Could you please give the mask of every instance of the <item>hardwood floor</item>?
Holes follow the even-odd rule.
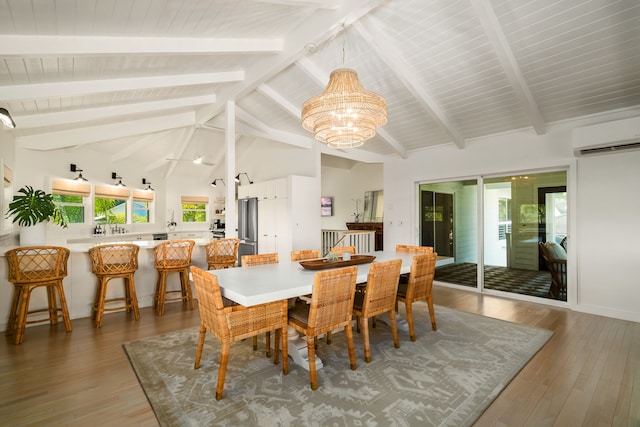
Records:
[[[476,426],[579,426],[640,426],[640,324],[574,312],[538,304],[480,295],[469,291],[435,286],[433,291],[436,304],[492,317],[552,330],[555,334],[533,359],[522,370],[477,421]],[[73,320],[73,333],[64,333],[64,327],[36,326],[27,329],[23,344],[16,346],[10,338],[0,339],[0,419],[3,425],[19,426],[52,425],[79,426],[157,426],[156,419],[122,348],[122,343],[198,325],[198,312],[184,309],[178,304],[167,304],[164,317],[158,318],[149,307],[142,309],[139,322],[123,313],[106,314],[102,329],[96,330],[89,318]]]

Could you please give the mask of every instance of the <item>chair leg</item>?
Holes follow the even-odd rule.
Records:
[[[216,400],[221,400],[223,395],[224,382],[226,374],[227,367],[229,356],[230,351],[231,343],[227,341],[223,341],[221,347],[220,363],[219,366],[217,383],[216,388]]]
[[[139,311],[139,307],[135,287],[135,283],[133,273],[130,277],[125,279],[126,283],[125,287],[126,286],[128,290],[130,302],[129,302],[133,310],[135,319],[139,320],[140,316]]]
[[[64,292],[62,281],[60,281],[56,285],[60,302],[62,313],[63,320],[65,327],[66,332],[72,332],[72,326],[69,313],[67,304]]]
[[[256,351],[257,351],[258,343],[258,338],[259,337],[255,336],[253,338],[253,350]]]
[[[58,322],[59,313],[58,313],[56,296],[54,288],[55,285],[46,285],[46,289],[48,304],[48,311],[49,321],[51,325],[56,325]]]
[[[194,304],[191,289],[191,285],[189,279],[189,273],[188,268],[180,272],[180,277],[184,301],[184,302],[188,303],[190,310],[194,310]]]
[[[18,285],[14,285],[13,296],[9,316],[7,328],[4,335],[9,336],[13,334],[16,327],[16,323],[18,314],[18,306],[23,294],[23,287]]]
[[[411,303],[407,301],[405,304],[406,313],[409,330],[410,338],[411,341],[415,341],[416,339],[414,328],[414,320],[412,310],[412,303]]]
[[[157,295],[156,297],[157,301],[156,308],[156,312],[158,316],[163,316],[164,308],[165,292],[167,275],[165,271],[159,272],[157,290]]]
[[[395,348],[400,348],[400,346],[397,327],[396,318],[396,313],[394,309],[389,312],[392,331],[392,334]]]
[[[437,331],[437,328],[435,314],[432,295],[428,295],[427,298],[427,302],[432,328],[433,331]]]
[[[353,333],[351,324],[350,323],[345,326],[345,333],[348,349],[351,370],[356,370],[357,366],[356,361],[355,349],[353,339]]]
[[[21,344],[23,341],[23,336],[25,331],[29,301],[32,289],[28,286],[25,290],[23,288],[22,297],[18,306],[18,310],[16,324],[15,340],[14,341],[15,344]]]
[[[315,344],[314,337],[306,336],[307,343],[308,359],[309,367],[310,385],[312,390],[316,390],[318,388],[316,367],[315,352]]]
[[[282,347],[283,367],[283,375],[287,375],[289,371],[288,366],[288,327],[284,326],[281,330],[280,336],[282,341]]]
[[[98,286],[96,300],[96,304],[94,307],[95,328],[101,328],[103,319],[104,311],[104,307],[106,295],[106,291],[108,279],[104,277],[100,277],[98,280]]]
[[[332,340],[332,331],[330,331],[326,333],[326,342],[327,344],[331,344]]]
[[[280,339],[281,329],[277,329],[275,332],[274,347],[274,364],[278,365],[279,361],[279,353]]]
[[[370,351],[369,334],[369,319],[362,317],[361,320],[362,324],[361,327],[361,331],[363,339],[364,347],[364,359],[366,363],[370,363],[371,359]]]
[[[200,365],[201,358],[203,350],[204,343],[206,335],[206,328],[201,322],[199,333],[197,346],[195,360],[194,365],[194,369],[199,369]]]
[[[271,357],[271,333],[266,331],[265,336],[266,352],[266,356],[267,358]]]

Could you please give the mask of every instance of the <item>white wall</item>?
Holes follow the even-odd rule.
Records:
[[[526,132],[507,134],[470,142],[464,151],[452,146],[441,147],[412,153],[408,159],[391,159],[385,163],[384,176],[385,206],[385,247],[392,247],[399,243],[418,243],[417,204],[417,183],[443,181],[494,174],[507,174],[519,171],[541,171],[558,168],[568,168],[569,220],[568,306],[576,310],[636,321],[640,321],[640,288],[637,277],[637,265],[640,258],[640,247],[637,243],[640,238],[640,151],[578,159],[572,155],[570,131],[560,129],[541,136]]]
[[[354,200],[359,200],[359,212],[363,213],[364,203],[364,191],[383,190],[383,164],[376,164],[356,163],[351,169],[322,166],[322,197],[333,197],[334,214],[330,217],[322,217],[322,229],[346,230],[346,222],[353,222],[356,205]]]

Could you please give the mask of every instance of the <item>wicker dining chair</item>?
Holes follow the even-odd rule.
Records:
[[[433,247],[427,246],[416,246],[412,245],[396,244],[396,253],[421,254],[428,254],[433,253]],[[407,283],[409,278],[409,273],[402,273],[399,279],[401,283]]]
[[[390,317],[392,333],[395,349],[400,347],[396,322],[396,297],[402,261],[401,259],[396,259],[382,262],[376,262],[371,265],[368,275],[366,286],[362,292],[356,292],[354,299],[353,313],[356,317],[362,334],[364,345],[364,358],[367,363],[371,362],[369,335],[369,319],[381,314],[388,312]]]
[[[247,255],[242,256],[242,267],[250,267],[259,265],[274,264],[279,263],[279,258],[278,253],[269,253],[265,254],[261,254]],[[270,357],[271,351],[271,336],[270,331],[267,331],[265,335],[266,357]],[[257,351],[258,343],[257,335],[253,337],[253,349]]]
[[[6,332],[7,337],[15,333],[14,341],[16,345],[23,342],[26,325],[48,321],[53,325],[58,324],[58,319],[62,318],[67,332],[71,332],[72,328],[63,286],[63,280],[68,274],[67,266],[70,253],[68,248],[53,246],[28,246],[14,249],[4,252],[8,267],[8,281],[14,285],[14,289]],[[29,310],[29,304],[31,296],[33,290],[40,287],[46,287],[48,308]],[[29,320],[29,315],[37,313],[48,313],[48,317]]]
[[[105,311],[125,310],[129,312],[133,311],[136,321],[140,316],[135,287],[134,275],[138,267],[138,257],[140,246],[133,244],[116,243],[96,246],[89,249],[89,254],[92,264],[92,272],[97,276],[97,289],[93,307],[93,315],[96,328],[101,328]],[[107,286],[110,279],[123,278],[124,296],[107,298]],[[123,302],[117,306],[112,304],[116,302]]]
[[[433,253],[433,247],[427,246],[415,246],[411,245],[397,244],[396,247],[396,253],[401,253],[422,254],[426,254]]]
[[[312,298],[310,304],[297,304],[289,310],[289,326],[306,336],[311,390],[316,390],[318,386],[316,367],[315,348],[318,335],[324,334],[340,327],[344,327],[351,369],[355,370],[357,368],[351,323],[357,272],[357,265],[348,267],[326,270],[316,272],[314,279]]]
[[[339,256],[344,252],[348,252],[353,255],[356,254],[356,250],[355,246],[337,246],[331,248],[331,252],[332,252]]]
[[[164,305],[166,301],[174,301],[181,300],[184,304],[188,304],[190,309],[193,310],[194,306],[189,275],[189,270],[193,248],[196,243],[192,240],[173,240],[161,243],[154,247],[154,265],[158,273],[154,297],[154,307],[158,316],[162,316],[164,312]],[[179,273],[180,283],[180,289],[167,291],[167,278],[168,274],[174,272]],[[178,297],[167,298],[165,294],[172,294],[179,293]]]
[[[316,259],[321,258],[320,250],[310,249],[306,250],[291,251],[290,255],[291,261],[300,261],[312,259]]]
[[[278,253],[269,253],[265,254],[245,255],[241,256],[242,262],[242,266],[252,266],[270,264],[279,263],[279,258]]]
[[[398,302],[403,302],[405,306],[411,342],[416,340],[414,326],[414,321],[412,308],[412,304],[417,301],[425,300],[427,304],[433,331],[437,330],[432,294],[432,289],[435,271],[437,257],[437,253],[421,255],[417,255],[413,257],[410,275],[407,283],[400,283],[398,287],[396,302],[396,312],[398,309]]]
[[[276,337],[274,345],[274,364],[279,364],[279,345],[282,340],[282,354],[283,374],[288,375],[287,299],[248,307],[240,305],[225,306],[220,290],[217,276],[192,265],[191,270],[196,294],[198,301],[198,310],[200,318],[200,328],[195,358],[194,369],[199,369],[206,334],[207,330],[221,342],[221,350],[216,389],[216,400],[222,399],[225,378],[230,352],[231,343],[269,331],[276,330]]]
[[[209,270],[235,267],[237,260],[238,250],[240,242],[240,239],[236,238],[226,238],[214,240],[205,245],[206,259]]]

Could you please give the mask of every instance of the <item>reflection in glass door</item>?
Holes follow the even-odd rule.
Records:
[[[482,179],[483,216],[478,215],[477,203],[478,182],[474,180],[464,180],[420,185],[420,245],[433,246],[439,257],[435,280],[464,286],[479,287],[478,277],[482,278],[482,290],[507,292],[544,298],[555,298],[550,295],[551,275],[540,253],[539,242],[564,243],[567,232],[567,211],[566,170],[551,172],[493,177]],[[478,269],[477,237],[481,228],[483,237],[482,248],[483,265]],[[554,297],[566,301],[566,294]]]
[[[484,264],[483,269],[484,289],[515,293],[545,298],[550,298],[551,276],[540,251],[539,243],[549,241],[560,242],[566,235],[566,170],[555,172],[503,176],[484,179],[483,185],[484,211],[484,239],[483,246]],[[561,298],[566,300],[566,294]]]

